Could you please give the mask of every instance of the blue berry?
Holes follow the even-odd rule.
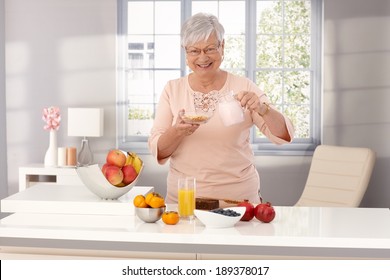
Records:
[[[212,210],[211,211],[211,212],[227,216],[233,217],[240,216],[240,214],[235,211],[230,209],[225,209],[227,210],[220,208]]]

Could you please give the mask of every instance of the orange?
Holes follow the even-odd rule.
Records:
[[[145,200],[146,204],[153,208],[159,208],[165,206],[165,201],[163,197],[159,194],[155,192],[151,192],[146,195]]]
[[[145,198],[143,195],[139,195],[135,196],[135,197],[133,201],[134,206],[140,208],[148,208],[148,204],[146,203]]]
[[[174,211],[165,211],[162,216],[162,220],[165,224],[170,225],[174,225],[178,223],[180,218],[178,212]]]

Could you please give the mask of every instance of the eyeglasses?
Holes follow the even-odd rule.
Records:
[[[192,47],[188,48],[186,48],[186,51],[187,55],[194,57],[199,56],[203,50],[203,53],[206,55],[214,54],[217,53],[220,46],[220,44],[219,42],[217,46],[210,46],[204,49],[200,49]]]

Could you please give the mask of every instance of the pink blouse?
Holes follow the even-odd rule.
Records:
[[[170,157],[159,161],[159,164],[164,164],[169,160],[170,167],[167,179],[167,203],[177,203],[177,182],[179,177],[194,176],[197,182],[196,191],[196,197],[208,197],[220,199],[229,199],[240,200],[247,199],[251,202],[259,203],[260,182],[259,175],[254,164],[254,155],[250,143],[250,130],[254,123],[269,140],[276,144],[283,144],[287,141],[272,135],[260,114],[245,111],[245,120],[241,123],[226,127],[220,119],[217,102],[213,117],[205,124],[201,124],[199,128],[191,135],[184,138],[178,148]],[[169,81],[162,92],[156,113],[154,124],[149,141],[149,148],[153,156],[157,159],[158,151],[157,146],[159,138],[165,131],[175,123],[178,112],[182,109],[189,110],[195,110],[194,99],[195,95],[188,82],[188,76]],[[269,102],[268,98],[251,80],[228,73],[226,83],[218,93],[225,93],[231,90],[235,93],[242,91],[251,91],[257,93],[261,102]],[[285,122],[291,139],[293,139],[293,125],[285,116]],[[211,108],[213,104],[212,92],[204,102],[210,102]]]

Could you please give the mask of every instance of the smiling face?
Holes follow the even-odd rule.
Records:
[[[220,43],[214,33],[205,41],[201,41],[191,45],[185,47],[186,51],[187,64],[190,69],[196,74],[204,77],[209,75],[212,76],[218,71],[220,66],[222,62],[223,53],[224,49],[224,40]]]

